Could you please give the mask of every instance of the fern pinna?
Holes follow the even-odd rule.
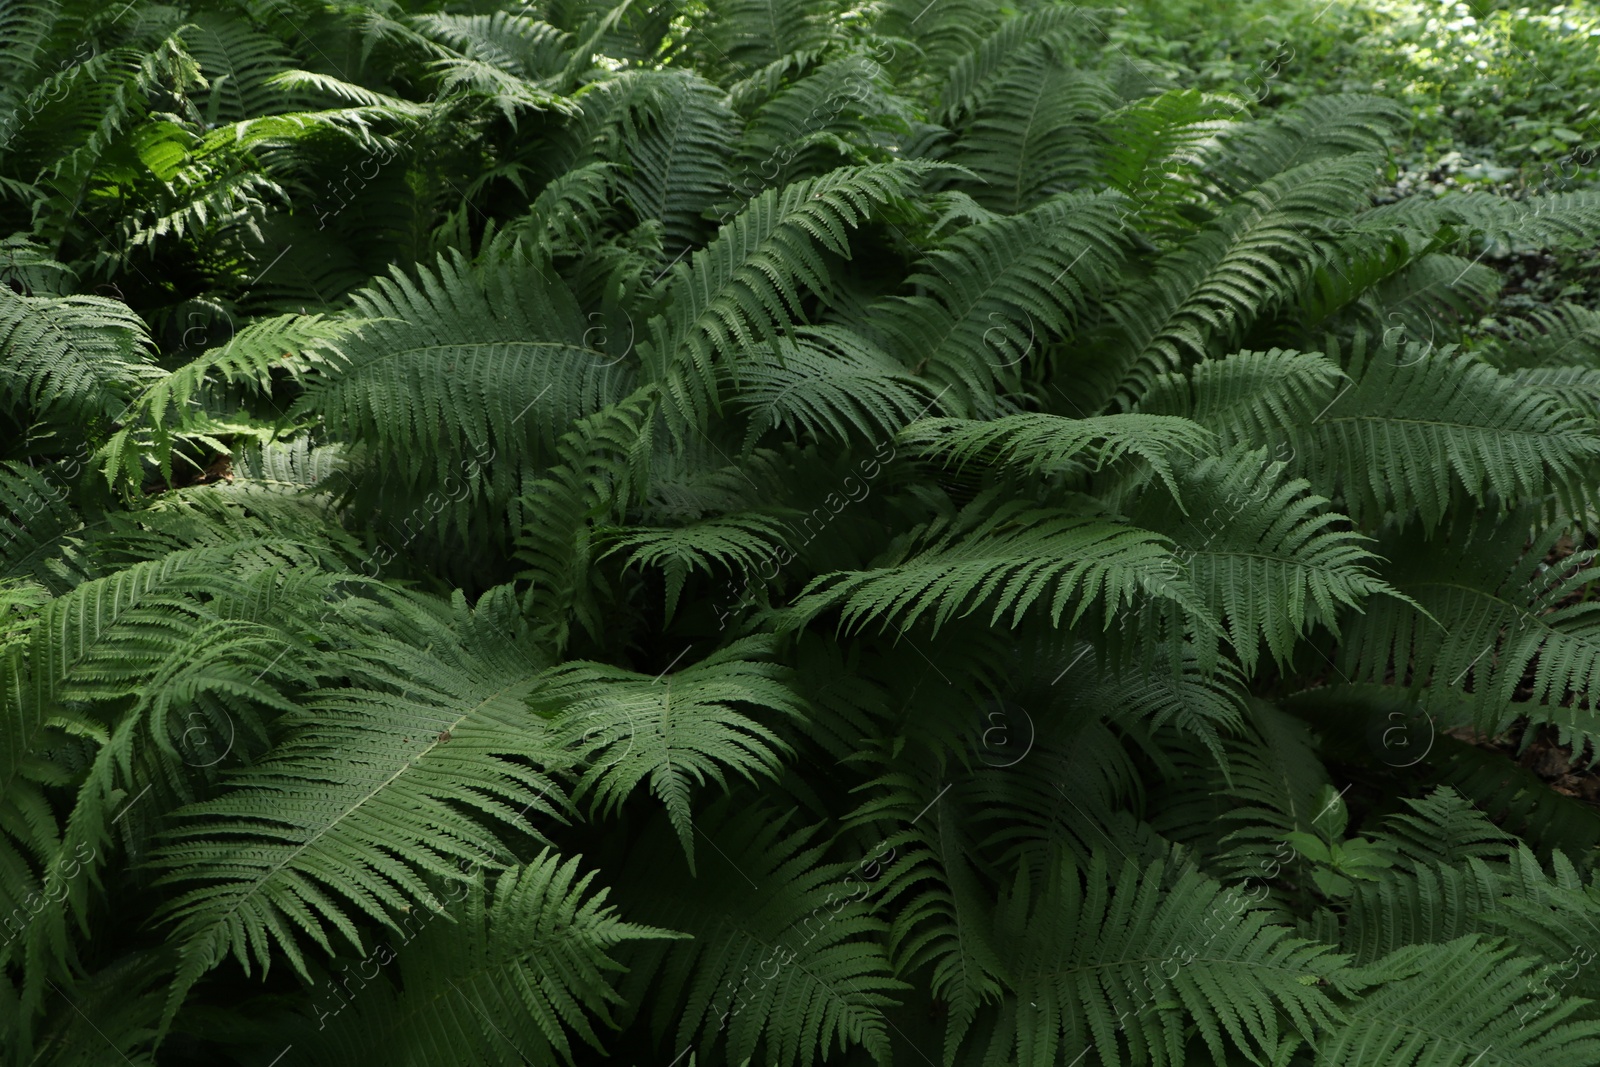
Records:
[[[1373,206],[1401,112],[1382,99],[1334,95],[1275,110],[1181,85],[1107,41],[1115,11],[991,0],[892,0],[851,10],[827,0],[492,4],[20,0],[0,11],[0,276],[0,775],[0,1057],[8,1064],[546,1063],[1209,1064],[1582,1067],[1599,1061],[1600,816],[1467,736],[1551,737],[1580,762],[1595,753],[1600,627],[1593,610],[1600,367],[1594,308],[1556,307],[1489,336],[1474,325],[1499,292],[1486,254],[1594,240],[1600,207],[1592,195],[1419,197]]]

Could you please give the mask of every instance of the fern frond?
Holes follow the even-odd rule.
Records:
[[[315,694],[283,720],[288,735],[258,767],[236,774],[222,797],[185,807],[153,860],[175,892],[164,910],[182,954],[163,1023],[169,1022],[196,980],[231,954],[248,971],[284,959],[305,976],[304,938],[330,952],[335,931],[360,952],[364,946],[357,916],[396,929],[398,912],[435,898],[423,876],[462,880],[456,865],[499,855],[502,847],[489,822],[527,829],[523,814],[531,809],[558,818],[568,802],[546,772],[563,767],[567,758],[525,705],[541,666],[506,636],[506,596],[486,595],[473,615],[458,593],[453,607],[383,592],[380,599],[347,602],[351,620],[366,630],[358,644],[333,654],[354,685]]]
[[[1139,100],[1104,116],[1103,159],[1098,169],[1108,183],[1126,196],[1141,229],[1179,230],[1186,227],[1177,209],[1200,199],[1200,172],[1219,146],[1219,135],[1232,127],[1230,103],[1225,98],[1192,90],[1173,90],[1152,98]]]
[[[1349,514],[1359,522],[1372,523],[1391,511],[1403,519],[1414,510],[1428,529],[1440,524],[1454,495],[1461,491],[1482,504],[1492,493],[1505,502],[1547,500],[1551,487],[1570,511],[1587,498],[1583,486],[1600,444],[1588,427],[1537,392],[1519,389],[1492,368],[1449,349],[1427,350],[1416,357],[1387,345],[1371,357],[1355,384],[1341,392],[1301,434],[1308,447],[1296,453],[1296,469],[1325,491],[1339,490]]]
[[[591,635],[599,635],[604,624],[593,596],[591,567],[595,519],[610,515],[614,525],[622,518],[622,509],[640,494],[649,457],[650,429],[657,413],[655,386],[646,386],[625,400],[578,421],[557,443],[559,462],[534,482],[519,503],[519,512],[537,521],[528,522],[517,539],[517,558],[528,565],[517,577],[532,580],[524,602],[530,616],[541,619],[541,633],[558,653],[565,648],[573,616]]]
[[[632,550],[625,564],[631,568],[663,570],[665,578],[665,615],[670,622],[675,612],[686,579],[695,570],[710,575],[718,571],[749,573],[771,561],[776,567],[778,554],[792,555],[784,546],[787,531],[779,518],[750,512],[706,518],[681,526],[654,528],[630,527],[618,532],[608,553]]]
[[[924,379],[914,376],[880,347],[845,326],[820,325],[793,329],[791,336],[746,352],[732,370],[734,398],[753,415],[752,436],[770,427],[815,437],[882,439],[926,411],[939,399]]]
[[[620,186],[629,206],[641,221],[655,220],[663,226],[663,252],[673,257],[702,243],[708,226],[701,216],[724,195],[732,178],[726,147],[736,136],[736,121],[717,86],[685,72],[635,73],[618,135],[618,155],[628,168]]]
[[[774,339],[777,328],[798,315],[801,291],[827,292],[830,272],[822,251],[848,257],[847,231],[861,224],[877,204],[908,195],[927,168],[911,162],[838,169],[822,178],[795,183],[781,192],[767,190],[726,226],[712,242],[685,263],[674,264],[669,290],[674,299],[669,313],[651,321],[651,350],[646,357],[652,380],[663,380],[680,414],[699,425],[716,395],[714,360]]]
[[[952,393],[949,406],[972,417],[993,417],[1009,394],[1020,390],[1025,361],[1043,362],[1045,345],[1072,331],[1093,301],[1110,284],[1122,252],[1118,198],[1110,193],[1061,197],[1016,218],[1002,218],[965,227],[926,255],[906,282],[923,290],[917,295],[892,297],[872,307],[900,360]]]
[[[464,454],[489,455],[505,461],[505,467],[538,460],[572,420],[625,396],[630,370],[619,357],[595,347],[587,323],[568,290],[535,266],[515,265],[473,270],[460,260],[440,260],[435,271],[419,268],[414,281],[398,270],[352,298],[357,314],[369,322],[336,345],[317,344],[325,360],[305,380],[306,394],[295,410],[318,414],[336,439],[360,439],[372,445],[377,470],[417,485],[443,481]],[[497,494],[504,500],[513,492],[509,482]]]
[[[1050,196],[1080,188],[1094,170],[1099,157],[1098,119],[1116,105],[1111,86],[1100,73],[1078,69],[1047,41],[1031,41],[1015,53],[977,105],[948,161],[968,168],[981,182],[967,189],[984,206],[1009,213],[1024,212]]]
[[[740,709],[747,706],[798,719],[805,713],[782,668],[755,658],[764,651],[760,638],[733,644],[687,667],[652,678],[603,664],[580,661],[566,663],[544,675],[533,706],[553,722],[552,730],[588,764],[575,796],[593,795],[598,806],[614,810],[647,778],[652,793],[664,803],[693,872],[695,854],[690,801],[691,787],[713,781],[727,789],[729,770],[753,781],[757,774],[774,777],[788,748],[772,729]]]
[[[1222,359],[1204,359],[1184,373],[1170,373],[1156,378],[1137,404],[1138,412],[1183,416],[1215,432],[1221,450],[1236,446],[1271,447],[1274,459],[1288,459],[1294,454],[1287,444],[1296,429],[1313,423],[1333,397],[1342,374],[1338,366],[1319,353],[1273,350],[1262,352],[1239,352]]]
[[[1504,324],[1506,336],[1489,345],[1489,356],[1499,366],[1509,369],[1549,367],[1558,368],[1564,363],[1577,364],[1587,368],[1600,367],[1600,313],[1571,303],[1531,308],[1526,319],[1512,319]]]
[[[579,857],[564,858],[545,848],[524,865],[511,867],[495,877],[452,886],[438,911],[408,916],[397,933],[376,947],[339,986],[329,978],[327,1008],[316,1007],[318,1027],[294,1042],[316,1063],[335,1064],[392,1056],[423,1065],[494,1062],[510,1047],[522,1055],[574,1064],[577,1040],[599,1052],[604,1048],[590,1016],[602,1026],[614,1026],[609,1014],[620,1001],[611,973],[624,969],[611,955],[626,942],[679,937],[672,932],[620,920],[604,886],[593,888],[596,872],[579,873]],[[402,988],[363,968],[378,967],[398,959]]]
[[[1375,573],[1378,561],[1325,498],[1310,492],[1310,482],[1285,477],[1285,464],[1271,461],[1265,450],[1234,450],[1217,457],[1206,457],[1182,474],[1181,497],[1195,503],[1194,512],[1178,522],[1168,509],[1147,505],[1129,517],[1135,524],[1171,536],[1191,587],[1215,616],[1224,620],[1229,640],[1247,673],[1254,670],[1262,644],[1281,665],[1310,628],[1326,625],[1337,635],[1339,613],[1377,594],[1399,595]]]
[[[152,346],[145,324],[122,302],[98,296],[32,297],[18,295],[8,287],[0,286],[0,376],[9,384],[0,396],[5,412],[25,426],[40,418],[69,423],[81,428],[97,420],[103,425],[119,416],[138,388],[163,374],[150,360]]]
[[[1465,692],[1470,682],[1480,728],[1502,729],[1512,715],[1523,714],[1554,723],[1581,748],[1585,739],[1600,740],[1590,719],[1600,697],[1600,631],[1593,617],[1600,606],[1572,596],[1596,580],[1596,552],[1576,551],[1555,568],[1544,564],[1545,554],[1563,532],[1558,526],[1539,532],[1525,552],[1519,541],[1527,529],[1526,514],[1512,516],[1468,535],[1457,530],[1455,552],[1442,543],[1413,537],[1395,545],[1396,587],[1413,602],[1388,604],[1352,624],[1339,656],[1348,677],[1382,681],[1391,669],[1399,679],[1409,671],[1417,684]],[[1435,621],[1449,619],[1448,630]]]
[[[1236,348],[1250,324],[1297,298],[1334,244],[1327,232],[1326,220],[1350,212],[1369,198],[1378,158],[1363,154],[1299,165],[1247,192],[1201,233],[1162,260],[1149,284],[1135,289],[1118,304],[1115,312],[1127,346],[1123,392],[1136,401],[1158,373],[1181,369],[1203,357]]]
[[[1182,1063],[1186,1029],[1194,1026],[1215,1061],[1223,1062],[1228,1045],[1273,1057],[1291,1036],[1280,1029],[1286,1016],[1290,1029],[1307,1039],[1339,1020],[1339,1011],[1320,985],[1342,981],[1343,960],[1327,946],[1297,939],[1287,928],[1271,925],[1249,899],[1190,868],[1180,872],[1167,889],[1163,863],[1156,861],[1141,871],[1131,860],[1113,877],[1103,854],[1097,854],[1086,872],[1060,860],[1045,871],[1038,886],[1021,873],[997,905],[997,935],[1004,947],[1008,981],[1017,994],[999,1009],[986,1042],[990,1061],[1008,1060],[1033,1067],[1059,1064],[1074,1048],[1092,1047],[1103,1061],[1115,1067],[1125,1062]]]
[[[1350,975],[1367,987],[1343,1026],[1334,1028],[1319,1045],[1318,1063],[1333,1067],[1455,1067],[1476,1057],[1483,1067],[1580,1067],[1600,1055],[1600,1022],[1574,1020],[1583,1002],[1567,997],[1541,1012],[1519,1020],[1518,1004],[1531,988],[1530,973],[1535,964],[1474,935],[1444,943],[1405,947]]]
[[[143,459],[153,459],[166,482],[171,483],[174,442],[206,435],[211,424],[203,414],[197,418],[190,408],[200,407],[208,387],[214,383],[245,386],[270,397],[275,370],[297,383],[312,366],[334,362],[318,355],[320,347],[337,352],[340,341],[368,323],[358,319],[326,319],[320,315],[284,315],[251,323],[221,346],[209,349],[186,365],[151,383],[138,395],[122,418],[123,428],[115,432],[98,451],[108,483],[120,477],[133,487],[143,482]]]
[[[746,201],[767,187],[781,188],[800,178],[814,177],[846,161],[871,159],[870,145],[905,129],[912,110],[907,103],[894,95],[882,66],[867,55],[857,53],[830,60],[778,91],[757,109],[748,122],[731,164],[734,174],[733,195]]]
[[[655,872],[650,884],[632,883],[616,893],[626,912],[639,920],[692,934],[694,940],[632,952],[624,993],[636,1005],[644,988],[664,991],[651,1014],[653,1027],[675,1051],[691,1045],[706,1049],[724,1041],[730,1065],[756,1058],[783,1067],[807,1067],[828,1058],[834,1048],[862,1047],[880,1063],[889,1057],[892,995],[906,986],[892,977],[880,938],[886,927],[860,889],[847,882],[855,864],[827,861],[815,827],[791,831],[787,818],[760,806],[734,811],[725,803],[698,820],[696,829],[718,848],[706,858],[707,873],[690,878],[669,834],[646,836],[632,859]]]
[[[936,116],[948,124],[970,111],[994,88],[999,76],[1016,67],[1037,61],[1030,46],[1037,42],[1048,41],[1099,31],[1092,17],[1080,7],[1047,6],[1005,20],[970,51],[960,57],[946,74],[937,95],[941,110]]]
[[[1013,466],[1034,477],[1103,470],[1131,455],[1143,460],[1160,477],[1182,509],[1182,499],[1171,465],[1173,458],[1187,459],[1203,453],[1214,440],[1209,432],[1186,419],[1159,415],[1122,414],[1076,419],[1044,414],[1019,414],[983,422],[948,419],[924,419],[903,428],[899,438],[919,454],[939,458],[959,471],[974,462],[993,467]]]
[[[872,621],[905,629],[931,613],[933,630],[992,602],[991,625],[1010,612],[1012,626],[1048,591],[1054,590],[1047,604],[1051,623],[1058,626],[1069,605],[1076,603],[1069,621],[1075,624],[1099,599],[1107,627],[1118,608],[1141,592],[1169,602],[1204,619],[1193,593],[1178,571],[1165,538],[1130,526],[1077,516],[1069,512],[1031,508],[1023,501],[1007,501],[985,514],[994,501],[980,498],[959,519],[938,519],[914,533],[915,551],[905,547],[878,569],[822,575],[811,582],[794,605],[794,618],[802,623],[835,606],[841,606],[840,626],[853,631]]]

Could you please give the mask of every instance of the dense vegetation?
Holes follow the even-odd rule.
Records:
[[[466,3],[9,0],[0,19],[0,916],[0,1056],[6,1065],[731,1063],[1585,1067],[1600,1062],[1599,814],[1574,783],[1596,755],[1600,690],[1600,325],[1584,257],[1600,230],[1579,80],[1526,110],[1515,141],[1463,102],[1481,68],[1400,47],[1446,29],[1373,8],[1263,3],[1245,49],[1220,40],[1231,5],[1178,0],[1119,11],[967,0]],[[1530,33],[1556,57],[1594,51],[1560,13],[1488,13],[1448,31]],[[1532,261],[1545,279],[1506,298],[1501,272]],[[1451,181],[1410,181],[1448,151]],[[1516,758],[1556,759],[1563,789]]]

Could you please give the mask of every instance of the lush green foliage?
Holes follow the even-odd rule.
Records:
[[[1501,281],[1484,256],[1581,246],[1600,236],[1600,196],[1564,188],[1515,199],[1484,192],[1378,200],[1408,113],[1382,96],[1308,92],[1272,103],[1128,53],[1149,31],[1112,11],[979,0],[726,0],[689,6],[561,0],[522,5],[197,0],[184,6],[17,0],[0,13],[0,720],[0,1056],[6,1064],[367,1064],[635,1063],[1258,1064],[1279,1067],[1583,1067],[1600,1061],[1600,976],[1585,942],[1600,913],[1600,813],[1463,736],[1548,733],[1585,761],[1598,755],[1600,318],[1567,304],[1486,333]]]

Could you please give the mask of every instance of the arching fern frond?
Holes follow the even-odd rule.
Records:
[[[1585,480],[1600,452],[1600,441],[1587,426],[1536,391],[1519,389],[1491,367],[1449,349],[1414,351],[1387,346],[1372,355],[1353,386],[1342,390],[1322,413],[1300,432],[1295,467],[1326,493],[1338,489],[1349,514],[1360,523],[1372,523],[1391,511],[1403,520],[1414,510],[1428,529],[1438,525],[1455,493],[1462,492],[1483,504],[1492,492],[1507,504],[1521,500],[1546,501],[1552,489],[1570,512],[1586,499]]]
[[[474,270],[460,260],[441,259],[435,271],[419,268],[414,281],[398,270],[352,298],[356,313],[369,322],[334,346],[322,340],[315,346],[324,359],[305,380],[306,394],[295,410],[318,414],[336,440],[363,440],[371,446],[376,470],[414,485],[442,481],[466,454],[491,455],[506,461],[497,470],[526,462],[538,463],[572,421],[626,395],[630,370],[619,355],[595,347],[596,338],[566,287],[535,265],[517,264]],[[515,488],[510,482],[495,487],[498,499],[509,499]]]
[[[1186,419],[1164,415],[1118,414],[1078,419],[1033,413],[1009,416],[985,422],[950,419],[924,419],[904,428],[899,437],[916,453],[942,459],[945,465],[961,470],[974,463],[995,467],[1014,467],[1033,477],[1102,470],[1131,455],[1143,460],[1160,477],[1182,509],[1182,498],[1172,470],[1172,459],[1188,459],[1204,453],[1214,440],[1209,432]]]
[[[118,417],[140,386],[163,375],[152,363],[149,333],[143,321],[122,302],[98,296],[32,297],[18,295],[7,286],[0,286],[0,379],[8,383],[0,395],[0,409],[25,426],[42,419],[79,429],[96,422],[103,425]]]
[[[1182,368],[1205,356],[1234,349],[1250,324],[1296,299],[1309,283],[1315,268],[1333,246],[1326,220],[1352,211],[1369,198],[1378,157],[1364,154],[1299,165],[1243,195],[1217,221],[1163,260],[1148,285],[1135,288],[1118,304],[1115,312],[1127,345],[1123,391],[1132,401],[1141,397],[1156,374]]]
[[[558,462],[520,496],[514,518],[522,529],[517,539],[517,559],[528,566],[517,575],[532,582],[523,600],[528,616],[540,620],[540,636],[558,653],[565,648],[573,618],[592,635],[599,635],[604,624],[594,594],[591,564],[596,520],[620,524],[626,506],[641,492],[650,455],[650,430],[657,413],[657,395],[654,385],[644,387],[625,400],[578,421],[557,443]]]
[[[1180,520],[1167,508],[1148,504],[1132,514],[1133,523],[1171,536],[1191,587],[1213,615],[1225,621],[1229,641],[1247,673],[1253,671],[1263,645],[1280,665],[1288,660],[1299,640],[1314,626],[1326,626],[1338,633],[1338,613],[1380,593],[1396,594],[1375,570],[1378,560],[1325,498],[1310,492],[1310,482],[1286,477],[1284,463],[1272,461],[1265,450],[1235,449],[1219,457],[1206,457],[1182,474],[1182,497],[1194,503],[1193,513]]]
[[[878,569],[822,575],[811,581],[793,607],[795,621],[805,622],[834,606],[841,606],[840,626],[853,631],[873,622],[905,628],[930,615],[934,629],[992,602],[991,624],[1009,612],[1012,626],[1049,591],[1048,615],[1057,626],[1070,605],[1073,624],[1100,600],[1106,627],[1118,609],[1140,593],[1168,601],[1203,620],[1203,610],[1179,572],[1165,538],[1133,527],[1056,510],[1030,508],[1023,500],[996,504],[985,495],[954,519],[939,519],[913,532]]]
[[[927,410],[939,399],[924,379],[915,376],[881,348],[845,326],[823,325],[796,328],[789,337],[745,353],[730,373],[735,375],[734,396],[753,415],[752,436],[770,428],[818,437],[882,439]]]
[[[491,594],[470,614],[459,592],[452,607],[363,584],[382,599],[351,599],[341,608],[363,632],[360,642],[333,655],[355,685],[314,694],[282,722],[288,736],[257,767],[238,773],[223,796],[183,808],[153,860],[178,891],[164,910],[182,954],[164,1021],[169,1022],[194,982],[230,954],[248,971],[284,959],[305,975],[303,937],[331,953],[333,933],[363,951],[357,917],[395,928],[401,910],[434,899],[424,875],[459,881],[458,864],[500,854],[491,822],[529,830],[522,816],[531,809],[557,819],[568,803],[546,772],[561,768],[568,759],[525,704],[541,666],[507,633],[509,597]]]
[[[1239,445],[1270,448],[1274,459],[1286,459],[1294,454],[1288,443],[1294,430],[1313,423],[1333,397],[1342,374],[1338,366],[1319,353],[1273,350],[1262,352],[1239,352],[1222,359],[1201,360],[1186,373],[1170,373],[1156,378],[1137,406],[1139,412],[1182,416],[1216,432],[1219,447],[1224,449]]]
[[[1559,526],[1543,530],[1523,549],[1528,515],[1515,513],[1468,535],[1458,527],[1449,541],[1396,538],[1389,553],[1395,562],[1396,587],[1414,601],[1378,604],[1350,627],[1339,657],[1348,676],[1383,681],[1390,670],[1433,688],[1473,692],[1480,728],[1496,730],[1518,713],[1554,723],[1581,750],[1584,739],[1600,744],[1591,713],[1600,701],[1600,629],[1593,617],[1598,606],[1574,595],[1599,577],[1596,552],[1580,549],[1555,566],[1546,566],[1545,555],[1563,531]],[[1525,693],[1528,702],[1512,701]]]
[[[644,946],[630,953],[623,994],[639,1005],[644,988],[663,990],[649,1019],[668,1055],[691,1045],[707,1049],[723,1042],[730,1066],[754,1058],[783,1067],[799,1067],[823,1061],[836,1048],[862,1047],[880,1063],[889,1056],[892,995],[906,986],[892,977],[881,939],[886,924],[845,880],[855,863],[828,861],[816,827],[790,831],[789,819],[761,806],[734,811],[725,803],[699,819],[696,829],[717,846],[700,877],[689,876],[669,834],[646,835],[634,857],[655,873],[649,884],[634,881],[616,892],[625,913],[641,921],[694,935],[692,941]]]
[[[949,161],[970,169],[981,183],[967,187],[974,199],[995,210],[1018,214],[1050,196],[1079,188],[1095,169],[1099,153],[1099,118],[1115,106],[1115,97],[1103,74],[1079,69],[1049,41],[1031,41],[1016,53],[974,110]]]

